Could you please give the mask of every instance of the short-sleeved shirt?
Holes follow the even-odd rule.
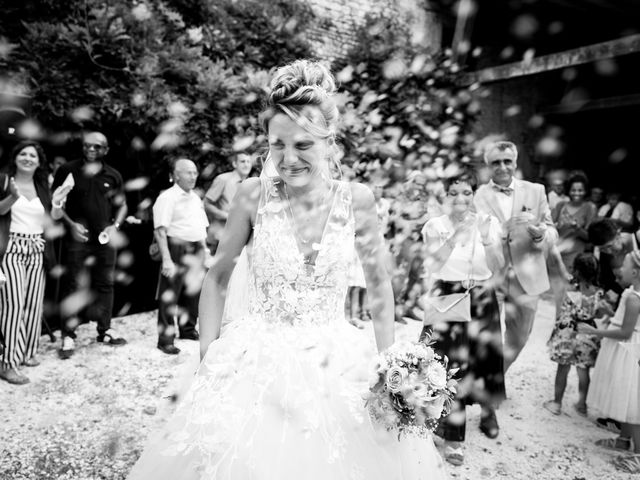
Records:
[[[70,172],[73,176],[75,184],[67,197],[65,208],[66,213],[72,220],[85,226],[89,231],[89,240],[96,240],[100,232],[113,223],[115,213],[124,200],[123,191],[123,179],[119,172],[112,167],[103,162],[89,162],[79,159],[60,166],[57,171],[51,188],[52,192],[63,183]]]
[[[626,203],[622,202],[618,202],[610,213],[611,207],[608,203],[603,205],[598,212],[598,216],[603,217],[608,217],[615,220],[619,220],[626,223],[633,223],[633,210],[632,206]]]
[[[176,184],[159,195],[153,207],[154,229],[162,227],[166,228],[168,237],[188,242],[199,242],[205,239],[208,222],[201,198],[192,190],[188,192],[184,190]]]
[[[218,175],[214,180],[208,191],[206,193],[205,198],[212,202],[218,208],[224,211],[228,211],[230,207],[230,204],[242,180],[239,174],[235,171],[236,170]],[[225,219],[217,219],[223,221]]]

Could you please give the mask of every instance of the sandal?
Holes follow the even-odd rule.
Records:
[[[597,418],[595,423],[598,427],[606,429],[611,431],[614,433],[620,433],[620,423],[615,420],[607,418]]]
[[[640,474],[640,454],[632,454],[630,455],[622,455],[615,458],[612,462],[616,469],[623,472],[631,474]]]
[[[631,447],[631,439],[622,437],[616,437],[612,438],[600,439],[595,442],[596,445],[605,448],[612,450],[623,451],[629,451]]]
[[[457,447],[457,448],[450,446],[446,446],[444,454],[444,457],[447,462],[455,466],[461,466],[464,462],[464,451],[462,447]]]
[[[555,415],[560,415],[561,413],[561,406],[558,402],[552,401],[547,401],[543,403],[543,407],[551,413]]]

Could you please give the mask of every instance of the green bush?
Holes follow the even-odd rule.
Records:
[[[80,127],[101,128],[116,142],[134,142],[137,150],[148,147],[155,152],[188,155],[202,165],[211,163],[215,168],[228,168],[226,159],[234,147],[245,147],[260,133],[255,123],[261,99],[269,79],[269,68],[295,58],[310,56],[310,49],[300,34],[313,18],[311,10],[295,0],[278,0],[267,4],[258,0],[189,0],[148,0],[134,4],[124,0],[105,2],[97,0],[50,0],[41,2],[38,8],[13,0],[4,9],[0,24],[0,35],[16,46],[7,57],[0,56],[0,70],[7,71],[9,79],[26,82],[22,87],[32,95],[32,114],[50,131],[76,130]]]

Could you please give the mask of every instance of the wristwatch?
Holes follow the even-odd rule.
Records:
[[[116,221],[115,221],[113,225],[115,226],[116,230],[119,230],[120,226],[120,223]]]

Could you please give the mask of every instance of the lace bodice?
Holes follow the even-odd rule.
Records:
[[[249,282],[249,312],[258,316],[269,322],[282,322],[293,325],[305,325],[330,322],[344,319],[344,304],[347,288],[348,269],[354,253],[354,242],[355,234],[351,192],[348,182],[334,182],[335,193],[320,243],[312,246],[318,252],[313,265],[307,264],[296,240],[294,226],[288,211],[287,199],[281,195],[277,178],[262,179],[261,196],[257,213],[252,249],[249,258],[250,275]]]

